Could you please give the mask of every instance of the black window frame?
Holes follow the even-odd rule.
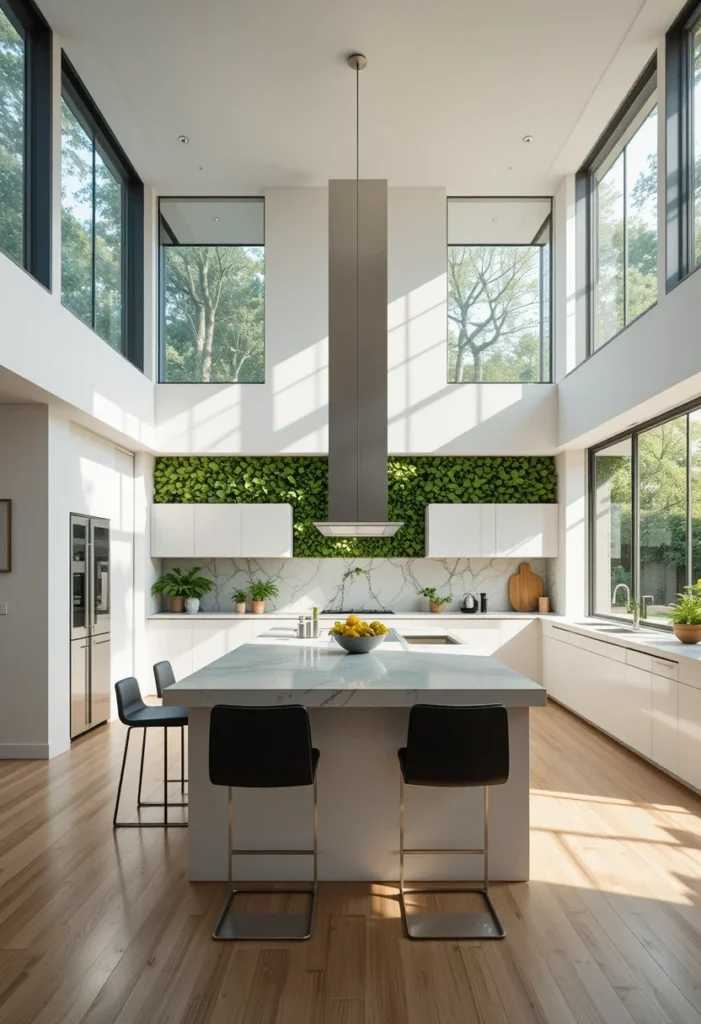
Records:
[[[588,554],[587,560],[588,570],[588,612],[591,617],[608,621],[627,622],[619,616],[612,616],[595,611],[595,517],[596,513],[595,472],[595,460],[598,453],[622,441],[631,440],[631,543],[632,547],[631,570],[631,600],[639,600],[640,564],[639,436],[653,428],[701,410],[701,399],[698,398],[648,420],[640,423],[591,447],[587,454],[587,497],[588,525],[587,532]],[[687,453],[686,457],[687,487],[686,518],[687,534],[686,583],[694,583],[691,485],[691,447],[689,443],[689,421],[687,417]],[[641,618],[647,628],[671,632],[671,626]]]
[[[171,387],[198,385],[217,387],[228,386],[258,386],[266,384],[267,367],[266,358],[267,288],[264,284],[266,297],[263,306],[264,375],[262,380],[237,382],[231,381],[167,381],[166,376],[165,274],[165,252],[169,245],[162,243],[162,231],[170,237],[172,246],[181,247],[205,245],[209,243],[182,243],[177,239],[173,230],[161,212],[161,202],[212,201],[261,201],[263,209],[263,250],[266,244],[267,204],[265,196],[249,195],[160,195],[157,202],[158,276],[157,284],[158,292],[158,334],[157,383]],[[246,243],[232,243],[232,247],[245,247]],[[250,247],[259,247],[261,243],[252,243]]]
[[[542,285],[540,291],[540,316],[539,321],[540,343],[539,355],[540,379],[533,381],[446,381],[447,386],[452,386],[521,384],[530,386],[551,385],[555,380],[554,311],[554,261],[553,257],[554,213],[554,197],[550,195],[477,196],[451,195],[446,197],[446,324],[449,331],[448,308],[450,289],[447,270],[447,257],[449,249],[453,247],[488,246],[495,248],[532,248],[538,241],[547,227],[549,231],[549,258],[547,278],[548,294],[548,326],[549,336],[547,346],[543,345],[544,302]],[[450,243],[448,228],[449,205],[452,200],[499,201],[549,201],[550,211],[538,228],[531,243]],[[542,244],[539,258],[541,270],[540,277],[541,283],[547,279],[542,272],[544,246]],[[547,379],[543,374],[544,355],[547,351],[548,371]],[[446,334],[446,371],[449,367],[449,354]]]
[[[669,292],[698,268],[695,264],[695,232],[694,215],[695,173],[693,119],[693,35],[701,24],[701,0],[691,0],[682,9],[667,33],[665,40],[666,70],[666,170],[665,193],[666,228],[666,291]]]
[[[52,282],[52,85],[53,45],[51,28],[33,0],[0,0],[0,9],[22,35],[25,47],[25,85],[23,195],[23,257],[20,265],[47,290],[51,290]],[[15,262],[11,255],[2,253]]]
[[[596,171],[606,161],[650,97],[657,89],[657,53],[654,52],[578,171],[575,178],[576,226],[576,319],[578,330],[584,333],[586,359],[590,358],[617,338],[634,323],[656,306],[659,298],[646,309],[625,323],[622,328],[601,344],[595,347],[595,265],[597,257],[594,195],[596,187]],[[658,267],[660,237],[658,233]],[[659,100],[657,104],[659,118]]]
[[[112,348],[143,372],[144,366],[144,189],[143,183],[66,54],[62,51],[61,98],[67,102],[73,114],[93,138],[95,149],[121,183],[123,191],[122,218],[122,342],[120,350]],[[95,286],[95,263],[93,254],[92,277],[93,296],[92,309],[92,324],[87,326],[94,330],[95,316],[94,290]]]

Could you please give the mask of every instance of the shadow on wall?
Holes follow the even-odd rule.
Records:
[[[266,197],[266,382],[262,384],[160,384],[156,390],[156,448],[165,453],[325,453],[328,449],[328,241],[327,191],[323,189],[272,190]],[[394,453],[493,454],[549,454],[556,448],[556,388],[549,384],[448,384],[447,379],[447,343],[445,193],[442,189],[398,188],[389,192],[388,345],[388,379],[389,451]]]

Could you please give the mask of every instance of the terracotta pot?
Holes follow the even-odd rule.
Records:
[[[701,625],[673,624],[673,631],[677,639],[686,644],[695,644],[701,642]]]
[[[185,600],[183,596],[178,597],[170,596],[170,611],[173,613],[182,613],[184,610],[184,604]]]
[[[251,605],[253,612],[259,614],[263,613],[265,609],[265,601],[258,601],[252,600]]]
[[[246,602],[242,602],[240,603],[236,603],[235,607],[236,613],[240,614],[244,614],[246,611]]]
[[[443,612],[444,608],[444,604],[442,603],[429,602],[429,611],[432,613],[439,613]]]

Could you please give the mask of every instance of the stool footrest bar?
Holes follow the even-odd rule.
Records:
[[[483,855],[487,852],[484,848],[476,849],[451,848],[439,849],[404,848],[404,855],[439,855],[445,854],[452,855],[460,854],[473,855]]]
[[[282,849],[231,849],[232,855],[280,855],[289,856],[298,855],[311,856],[315,853],[313,849],[294,850]]]

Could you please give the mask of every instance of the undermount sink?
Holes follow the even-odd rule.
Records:
[[[458,640],[454,639],[448,635],[438,635],[434,634],[422,636],[416,635],[403,636],[405,642],[410,645],[453,645],[460,644]]]
[[[589,622],[584,622],[580,623],[577,623],[577,625],[584,628],[591,629],[597,632],[602,632],[614,634],[621,633],[633,633],[638,632],[630,626],[622,624],[620,625],[612,623],[602,624],[596,624]]]

